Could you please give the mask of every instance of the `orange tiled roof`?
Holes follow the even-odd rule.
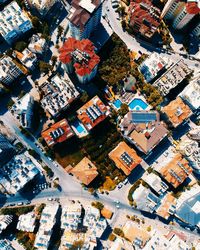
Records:
[[[86,157],[84,157],[71,171],[72,174],[76,176],[76,178],[82,182],[83,184],[88,185],[95,179],[98,174],[98,172],[96,166]]]
[[[166,219],[168,219],[170,215],[169,210],[172,205],[174,205],[175,207],[176,203],[176,198],[170,193],[169,193],[163,198],[162,203],[156,212],[158,215]]]
[[[175,156],[167,165],[161,168],[160,173],[167,181],[169,183],[175,188],[176,188],[185,181],[185,180],[192,172],[192,168],[188,165],[188,161],[180,154],[179,153],[175,155]]]
[[[66,119],[64,119],[54,124],[48,129],[42,132],[41,135],[46,142],[48,146],[52,146],[58,143],[60,143],[68,139],[74,135],[74,134]]]
[[[138,156],[135,150],[131,148],[124,142],[120,142],[116,148],[112,150],[109,154],[109,158],[115,162],[116,166],[120,169],[127,175],[129,175],[134,168],[141,163],[142,159]],[[129,164],[125,162],[121,156],[126,152],[132,159],[132,162]]]
[[[99,98],[98,96],[95,96],[78,110],[77,111],[78,117],[79,119],[84,125],[87,129],[88,130],[92,129],[94,127],[101,122],[106,118],[108,114],[108,110],[106,106],[104,104]],[[87,110],[93,106],[98,107],[101,113],[97,118],[92,120],[90,116],[88,115]]]
[[[175,128],[176,127],[179,125],[192,114],[192,112],[188,105],[185,104],[180,97],[179,97],[172,101],[166,106],[161,110],[168,116],[168,118]]]

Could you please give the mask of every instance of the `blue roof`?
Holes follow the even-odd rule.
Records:
[[[138,112],[132,112],[131,117],[132,115],[132,122],[135,123],[148,123],[154,121],[158,120],[157,119],[156,113],[139,112]]]

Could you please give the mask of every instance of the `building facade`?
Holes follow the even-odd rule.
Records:
[[[102,0],[73,0],[71,3],[71,7],[69,11],[68,17],[69,21],[69,27],[72,38],[73,37],[79,40],[83,39],[84,38],[89,38],[92,32],[96,29],[100,22],[102,13]]]
[[[2,166],[8,162],[13,157],[15,153],[15,149],[14,148],[6,138],[1,134],[0,135],[0,166]]]

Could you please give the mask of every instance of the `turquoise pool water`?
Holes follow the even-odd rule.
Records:
[[[133,99],[129,104],[129,108],[132,110],[145,110],[148,106],[143,100],[139,99],[135,98],[137,99]]]
[[[114,106],[118,109],[121,107],[122,103],[119,99],[116,99],[113,103]]]
[[[76,129],[80,134],[84,132],[85,130],[83,126],[78,122],[77,121],[74,125],[74,126]]]

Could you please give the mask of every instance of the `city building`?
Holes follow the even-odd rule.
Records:
[[[109,157],[113,162],[114,160],[115,165],[120,169],[127,175],[129,175],[132,171],[134,169],[140,164],[142,160],[137,154],[135,150],[129,147],[126,143],[122,141],[109,153]]]
[[[47,47],[47,43],[45,39],[43,38],[41,33],[36,33],[38,34],[33,34],[30,40],[28,47],[28,49],[34,53],[42,55],[44,51],[45,51]]]
[[[89,38],[92,32],[96,29],[99,24],[101,19],[102,9],[102,2],[104,1],[98,0],[72,0],[71,3],[71,7],[69,10],[68,16],[70,33],[71,33],[71,36],[79,40],[83,39],[84,38]]]
[[[21,231],[28,232],[33,232],[35,228],[36,216],[35,212],[33,211],[26,214],[23,214],[19,216],[17,225],[17,229]]]
[[[107,249],[112,250],[119,250],[123,249],[128,250],[133,250],[135,249],[133,245],[127,240],[124,239],[120,237],[117,237],[115,240],[110,242],[110,248]]]
[[[82,220],[81,221],[82,208],[80,204],[78,203],[74,204],[68,204],[62,207],[61,224],[61,228],[68,231],[69,230],[77,230],[79,225],[80,224]]]
[[[27,2],[30,6],[32,8],[38,11],[41,16],[45,16],[57,1],[55,0],[27,0]]]
[[[171,194],[173,193],[167,193],[161,200],[160,205],[157,209],[156,211],[157,215],[158,215],[163,218],[167,220],[170,216],[171,214],[172,216],[175,212],[176,206],[176,198]]]
[[[191,108],[195,110],[196,109],[200,108],[200,74],[198,74],[198,75],[194,77],[192,81],[190,81],[190,82],[179,95]]]
[[[184,135],[181,139],[179,144],[178,144],[176,148],[177,150],[178,151],[185,156],[185,158],[189,161],[190,165],[195,173],[200,174],[200,150],[198,142],[190,139],[187,135]]]
[[[59,115],[61,111],[63,111],[68,108],[71,103],[78,98],[79,94],[79,93],[68,76],[68,75],[63,76],[65,77],[61,77],[57,75],[56,75],[48,81],[43,84],[42,83],[41,90],[43,94],[43,97],[41,101],[41,105],[46,112],[52,117],[55,117]]]
[[[47,250],[49,246],[54,226],[56,222],[56,216],[58,212],[59,206],[58,202],[53,204],[50,204],[46,205],[42,212],[40,220],[40,224],[38,232],[37,232],[35,240],[34,245],[37,249],[43,250],[43,249]]]
[[[83,124],[88,131],[89,131],[104,120],[110,113],[110,112],[107,106],[105,106],[98,96],[95,96],[89,101],[85,104],[78,110],[77,109],[78,118]]]
[[[172,230],[170,231],[169,231],[167,235],[164,236],[168,239],[169,243],[170,241],[171,248],[175,249],[186,250],[190,249],[191,248],[187,243],[187,236],[182,232]]]
[[[163,122],[160,121],[160,117],[158,112],[156,111],[146,111],[140,110],[142,111],[131,111],[127,113],[121,122],[119,126],[120,129],[123,136],[131,143],[135,145],[138,149],[146,154],[150,153],[153,149],[154,147],[158,145],[163,138],[168,134],[168,131],[165,126]]]
[[[17,80],[24,72],[9,56],[5,55],[3,55],[0,59],[0,82],[3,84],[7,86],[10,86],[13,81]]]
[[[27,48],[25,49],[21,52],[15,50],[13,53],[13,56],[17,58],[28,70],[33,71],[35,68],[38,62],[37,56]]]
[[[51,147],[59,143],[61,143],[67,140],[73,136],[74,134],[66,119],[64,119],[60,121],[50,126],[51,127],[41,133],[41,135],[46,142],[49,147]]]
[[[14,114],[20,122],[22,127],[26,128],[27,129],[31,129],[32,127],[34,111],[34,99],[30,94],[26,94],[20,99],[12,106],[12,110],[14,113]]]
[[[189,22],[193,19],[193,17],[199,14],[200,12],[200,4],[198,0],[189,0],[185,1],[181,0],[168,0],[162,12],[161,17],[165,19],[170,21],[172,23],[172,27],[175,29],[179,30],[185,28]]]
[[[13,1],[5,7],[1,12],[0,10],[0,35],[4,38],[7,43],[12,44],[15,40],[28,31],[33,27],[31,22],[28,16],[19,6],[16,1]]]
[[[191,139],[196,141],[200,141],[200,126],[197,126],[193,128],[188,132],[188,135]]]
[[[95,54],[95,48],[93,44],[90,40],[86,39],[81,40],[77,40],[74,38],[68,38],[60,49],[59,48],[60,54],[59,59],[64,65],[64,66],[68,73],[72,73],[74,69],[76,74],[76,75],[81,83],[86,83],[88,82],[95,77],[100,60],[99,56]],[[86,0],[82,0],[80,1],[84,1]]]
[[[141,228],[139,228],[137,224],[130,220],[128,220],[123,227],[122,230],[124,234],[124,238],[129,240],[132,244],[134,247],[134,249],[142,249],[148,241],[150,238],[150,234],[145,230]]]
[[[140,184],[138,188],[134,191],[132,195],[133,201],[138,210],[140,210],[152,213],[160,206],[161,199],[157,196],[149,189],[145,187],[141,184]]]
[[[200,20],[199,22],[194,28],[192,31],[192,34],[196,37],[197,41],[200,41]]]
[[[15,250],[12,246],[11,242],[9,240],[5,239],[0,239],[0,249],[3,250]]]
[[[154,52],[154,53],[151,54],[140,64],[139,69],[140,71],[143,75],[146,81],[149,82],[153,81],[154,79],[163,73],[166,69],[168,64],[168,60],[163,58],[159,54]]]
[[[100,216],[100,210],[92,206],[89,206],[85,208],[85,216],[83,220],[83,224],[86,228],[87,226],[87,232],[89,236],[90,240],[91,241],[96,242],[97,239],[101,237],[103,233],[106,229],[107,227],[107,223],[105,219]]]
[[[96,166],[86,157],[84,157],[77,165],[70,170],[70,173],[74,175],[80,182],[86,185],[88,185],[98,176],[98,172]]]
[[[15,154],[15,150],[14,148],[6,138],[1,134],[0,135],[0,167],[1,167],[6,163],[12,159],[12,158]]]
[[[160,24],[160,15],[161,13],[159,9],[153,5],[151,0],[139,0],[137,1],[131,1],[130,4],[129,8],[128,19],[129,27],[132,29],[135,34],[140,35],[148,39],[149,39],[156,33],[158,28]]]
[[[184,121],[189,118],[192,114],[192,110],[190,109],[188,105],[186,105],[180,97],[177,97],[176,99],[172,101],[167,105],[162,108],[162,112],[165,114],[172,125],[173,127],[177,127],[178,126]]]
[[[165,73],[161,75],[161,77],[154,82],[153,85],[154,86],[160,91],[163,96],[165,96],[170,93],[169,92],[183,81],[192,71],[188,66],[187,63],[186,65],[182,59],[176,63],[169,67]]]
[[[0,183],[0,189],[2,193],[15,194],[23,189],[26,185],[28,183],[36,177],[40,172],[37,166],[36,165],[35,161],[28,157],[28,154],[19,154],[21,155],[16,155],[14,158],[1,168]]]
[[[170,161],[165,165],[160,168],[159,172],[162,177],[170,184],[175,188],[179,187],[189,176],[192,172],[192,168],[189,166],[188,161],[180,154],[178,153],[172,156],[174,157],[171,160],[169,155],[169,157]]]
[[[73,247],[76,242],[80,242],[83,243],[81,249],[86,250],[90,249],[90,247],[89,243],[87,239],[87,235],[84,233],[80,232],[76,232],[68,230],[65,230],[61,238],[61,242],[60,245],[59,250],[67,250]]]
[[[200,219],[199,215],[200,211],[200,193],[198,184],[196,185],[195,185],[189,190],[185,190],[185,191],[181,193],[181,195],[177,201],[176,209],[176,213],[175,216],[177,217],[185,223],[186,223],[192,226],[197,226],[200,230]]]
[[[4,231],[10,224],[13,220],[13,215],[0,215],[0,233],[1,235],[2,231]]]
[[[158,195],[163,196],[166,192],[169,187],[163,182],[159,176],[153,173],[149,173],[151,174],[144,174],[142,177],[143,180],[148,184],[151,189],[155,191]]]

